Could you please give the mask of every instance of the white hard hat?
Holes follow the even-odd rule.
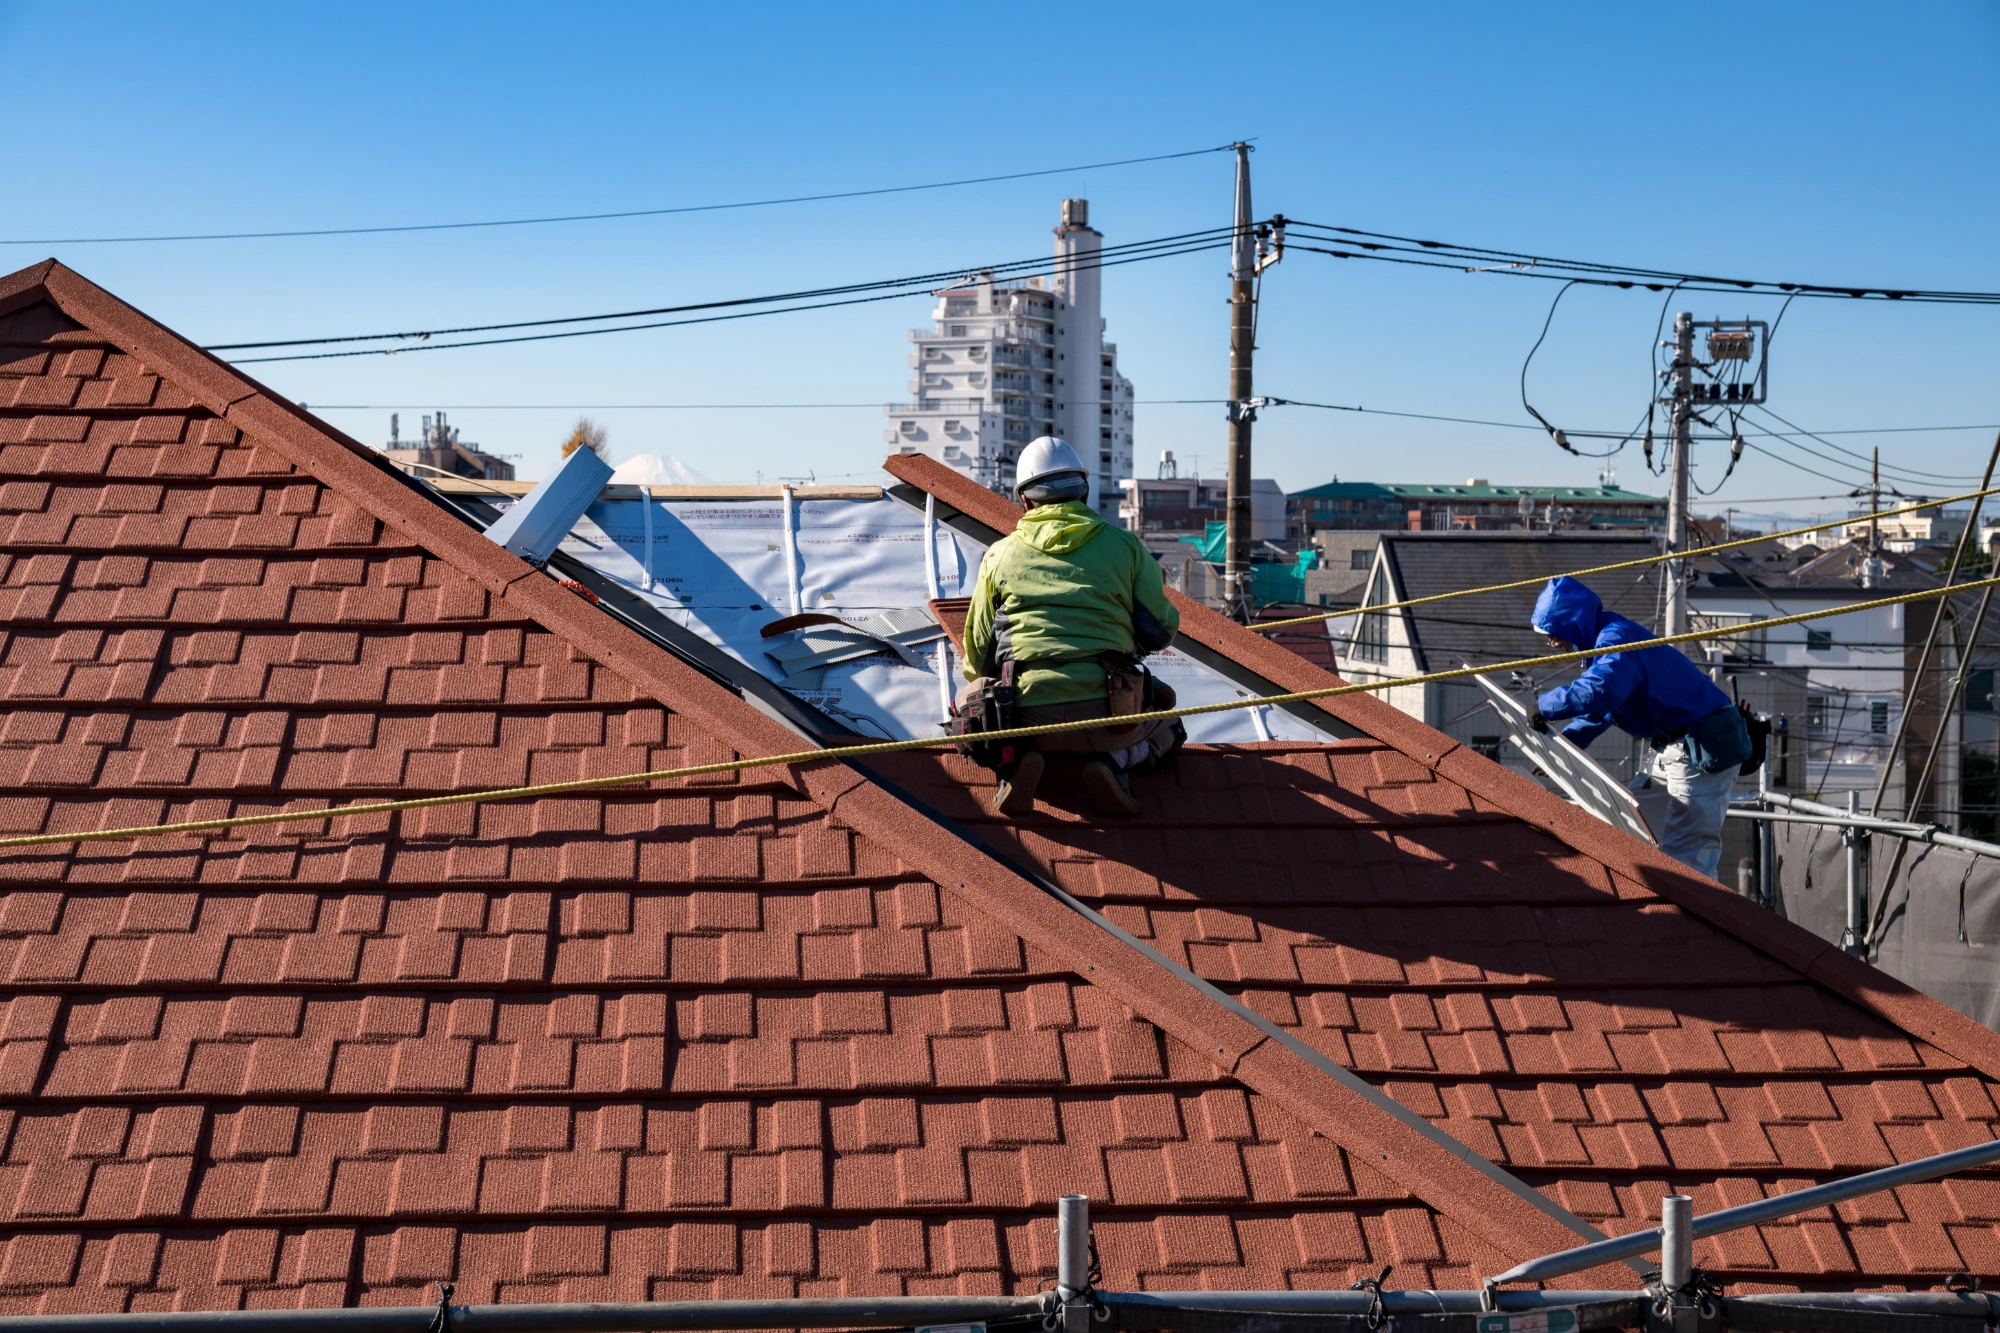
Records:
[[[1075,473],[1087,481],[1087,471],[1075,450],[1066,442],[1054,436],[1042,436],[1025,445],[1018,459],[1014,490],[1017,495],[1032,484],[1060,474]]]

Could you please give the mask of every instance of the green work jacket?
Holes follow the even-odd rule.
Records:
[[[1082,502],[1033,507],[1021,520],[1015,532],[989,548],[981,562],[965,626],[966,679],[999,675],[1004,662],[1015,661],[1019,703],[1032,706],[1082,701],[1105,696],[1105,670],[1099,652],[1141,655],[1167,647],[1178,628],[1178,612],[1166,597],[1159,565],[1135,535],[1110,525]]]

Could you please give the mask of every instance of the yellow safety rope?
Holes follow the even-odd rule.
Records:
[[[1843,518],[1816,525],[1725,542],[1684,551],[1668,553],[1538,577],[1374,605],[1367,605],[1283,620],[1260,622],[1245,626],[1255,632],[1266,633],[1283,628],[1366,614],[1375,614],[1469,596],[1541,585],[1552,577],[1578,577],[1673,561],[1817,532],[1854,523],[1900,515],[1998,493],[2000,486],[1889,510]]]
[[[452,805],[560,795],[631,784],[953,746],[963,738],[945,736],[810,750],[640,773],[365,804],[94,831],[37,834],[0,839],[0,850],[61,843],[129,839],[211,831],[228,828],[349,818]],[[1586,660],[1604,654],[1592,648],[1474,667],[1128,715],[1023,726],[978,734],[981,741],[1015,739],[1115,725],[1120,727],[1254,707],[1286,704]],[[1998,577],[1825,609],[1623,644],[1611,651],[1622,652],[1744,634],[1750,631],[1827,618],[2000,585]]]

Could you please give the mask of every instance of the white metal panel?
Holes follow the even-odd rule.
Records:
[[[1535,731],[1531,724],[1532,712],[1518,699],[1482,676],[1474,678],[1485,692],[1514,743],[1577,804],[1595,816],[1648,843],[1657,842],[1634,794],[1576,745],[1551,732],[1546,734]]]

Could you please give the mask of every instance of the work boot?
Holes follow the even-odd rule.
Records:
[[[1029,750],[1019,758],[1011,768],[1001,774],[993,803],[996,812],[1009,817],[1019,817],[1033,812],[1036,791],[1044,773],[1045,761],[1043,754],[1037,750]]]
[[[1082,782],[1097,812],[1107,816],[1128,817],[1140,814],[1140,807],[1131,790],[1128,776],[1124,770],[1102,759],[1092,759],[1082,769]]]

